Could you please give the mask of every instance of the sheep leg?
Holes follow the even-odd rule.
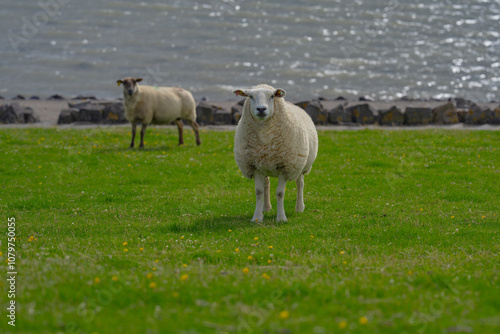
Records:
[[[183,135],[183,124],[181,119],[176,119],[175,122],[178,128],[179,138],[179,145],[183,145],[184,144]]]
[[[254,175],[255,186],[256,200],[256,206],[253,218],[252,217],[252,222],[258,222],[263,220],[263,199],[265,184],[265,179],[264,175],[260,174],[259,172],[255,172]]]
[[[279,222],[281,221],[286,222],[287,220],[285,213],[284,206],[284,201],[285,189],[287,181],[283,174],[280,174],[279,177],[278,185],[276,193],[277,201],[277,221]]]
[[[136,132],[137,123],[132,123],[132,138],[131,143],[129,147],[132,148],[134,147],[134,144]]]
[[[305,208],[305,206],[303,200],[304,177],[304,176],[302,173],[296,181],[297,189],[297,197],[296,208],[296,212],[303,212]]]
[[[190,126],[192,127],[195,133],[196,139],[197,146],[198,145],[202,144],[201,143],[199,135],[199,126],[197,122],[193,121],[188,121]]]
[[[270,202],[270,181],[269,177],[267,177],[265,178],[264,189],[264,210],[265,212],[269,212],[272,208],[272,206]]]
[[[147,126],[147,125],[143,123],[141,129],[141,137],[140,146],[138,147],[143,148],[144,146],[144,137]]]

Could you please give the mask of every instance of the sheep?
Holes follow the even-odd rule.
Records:
[[[183,126],[182,119],[186,120],[195,132],[197,145],[201,144],[199,133],[199,126],[196,122],[196,105],[193,96],[189,91],[176,87],[163,87],[139,86],[137,83],[143,79],[128,77],[123,79],[117,80],[118,87],[123,83],[123,88],[125,115],[126,119],[132,123],[132,140],[129,148],[134,148],[134,143],[137,123],[142,123],[140,148],[144,147],[144,136],[146,128],[150,124],[169,124],[174,121],[178,128],[179,140],[179,145],[184,145],[183,134]]]
[[[246,90],[234,90],[233,95],[246,97],[241,118],[236,129],[234,147],[234,157],[239,168],[244,176],[255,181],[256,205],[252,221],[258,222],[263,220],[263,212],[271,211],[269,177],[279,177],[276,194],[277,200],[277,221],[287,221],[284,206],[284,200],[285,188],[287,181],[296,180],[297,190],[296,212],[303,212],[305,207],[303,199],[304,175],[309,173],[316,158],[318,149],[318,139],[316,129],[309,115],[302,109],[284,100],[286,93],[284,89],[276,89],[268,85],[259,85],[254,88]]]

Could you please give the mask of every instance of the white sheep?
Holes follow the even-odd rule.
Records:
[[[192,95],[189,91],[176,87],[162,87],[140,86],[137,83],[143,79],[128,77],[117,81],[118,86],[123,83],[123,88],[125,115],[126,119],[132,123],[132,139],[130,147],[134,147],[134,143],[137,123],[142,123],[140,147],[144,147],[144,136],[146,128],[150,124],[169,124],[174,121],[177,126],[179,134],[179,145],[184,144],[183,135],[183,126],[182,119],[186,120],[195,132],[197,145],[201,144],[199,136],[199,126],[196,122],[196,104]]]
[[[315,127],[311,119],[304,110],[288,102],[283,99],[286,93],[283,89],[276,89],[268,85],[260,85],[252,89],[232,91],[237,96],[246,97],[241,118],[236,129],[234,149],[235,160],[243,175],[250,179],[255,178],[256,206],[252,221],[257,222],[263,220],[263,212],[271,210],[269,176],[279,178],[276,194],[277,198],[277,221],[287,221],[284,209],[284,200],[285,188],[287,181],[296,180],[297,188],[296,212],[302,212],[305,208],[303,200],[304,174],[308,174],[317,155],[318,145],[318,139]]]

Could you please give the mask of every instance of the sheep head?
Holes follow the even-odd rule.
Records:
[[[117,84],[119,87],[122,83],[123,85],[123,92],[126,97],[128,95],[131,96],[137,92],[138,82],[142,81],[142,78],[138,78],[126,77],[126,78],[118,80],[117,79]]]
[[[233,94],[237,96],[242,96],[247,98],[246,103],[250,103],[250,110],[253,118],[257,120],[264,121],[268,119],[273,116],[274,112],[274,98],[282,98],[286,95],[286,91],[282,89],[274,89],[273,87],[266,85],[260,85],[255,88],[246,90],[234,90]]]

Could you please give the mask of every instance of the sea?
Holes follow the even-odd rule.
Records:
[[[421,1],[401,0],[320,0],[308,1],[176,0],[168,1],[92,0],[19,0],[5,2],[0,8],[0,28],[2,39],[0,46],[0,95],[9,99],[19,94],[45,98],[57,93],[69,98],[79,95],[110,99],[121,96],[121,87],[117,87],[116,81],[127,76],[143,78],[143,84],[155,86],[179,86],[192,91],[195,98],[216,101],[232,99],[231,90],[266,83],[286,90],[289,101],[320,97],[334,99],[340,96],[349,99],[365,97],[377,100],[466,98],[479,102],[498,101],[500,82],[500,1],[486,0]]]

